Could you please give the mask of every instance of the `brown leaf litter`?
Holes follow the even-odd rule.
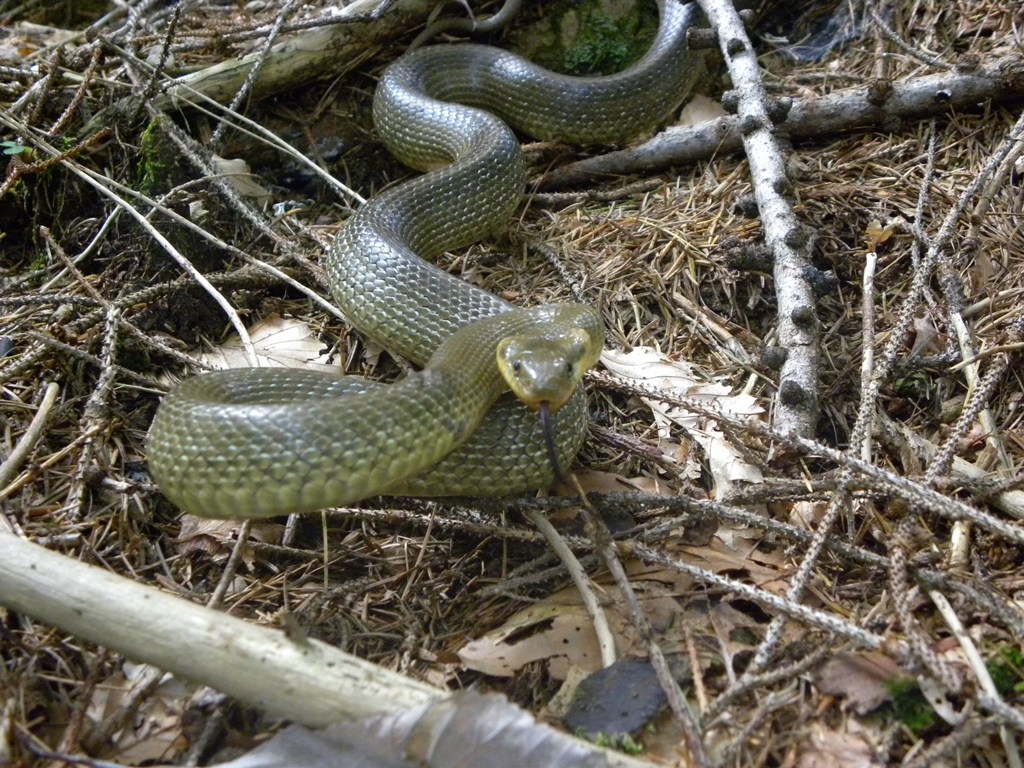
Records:
[[[527,304],[578,298],[599,305],[617,349],[649,348],[664,362],[682,361],[714,385],[763,409],[757,427],[701,411],[702,434],[686,419],[657,420],[651,408],[665,401],[608,374],[592,379],[593,433],[579,460],[599,510],[622,514],[621,554],[664,652],[671,658],[715,764],[757,766],[980,764],[1022,735],[1020,471],[1023,454],[1024,190],[1020,140],[966,205],[933,265],[928,252],[946,218],[1019,119],[1019,104],[986,103],[973,109],[796,143],[787,159],[797,215],[812,234],[821,341],[819,447],[791,445],[764,431],[775,396],[773,279],[761,247],[761,226],[743,204],[753,192],[745,159],[721,154],[644,179],[612,179],[596,195],[580,190],[526,205],[506,233],[445,258],[444,267],[504,297]],[[245,159],[278,208],[240,203],[190,165],[190,147],[211,145],[219,122],[194,111],[155,118],[145,110],[162,85],[129,52],[175,71],[199,69],[258,49],[275,6],[197,3],[176,18],[170,47],[162,49],[171,21],[158,6],[145,5],[119,48],[90,43],[87,12],[4,16],[2,103],[9,164],[0,222],[2,233],[0,412],[5,458],[25,433],[51,380],[60,395],[30,455],[0,485],[3,519],[13,531],[73,557],[205,603],[219,582],[233,529],[188,530],[144,475],[145,433],[167,379],[197,371],[187,350],[224,341],[225,316],[144,230],[72,171],[77,168],[144,193],[231,246],[216,248],[169,215],[149,220],[207,275],[250,326],[273,315],[297,322],[304,358],[326,356],[353,373],[394,376],[398,367],[299,292],[241,257],[271,264],[292,280],[326,297],[320,257],[344,216],[320,181],[262,141],[235,131],[215,139],[220,157]],[[590,626],[560,567],[519,512],[524,508],[569,509],[571,496],[461,503],[376,500],[255,536],[225,594],[223,609],[256,622],[291,626],[385,666],[453,689],[496,688],[535,711],[546,705],[571,667],[593,663],[592,647],[571,640]],[[209,742],[188,724],[210,717],[188,693],[154,689],[116,729],[108,718],[123,700],[123,660],[14,613],[0,611],[0,763],[42,766],[47,749],[126,762],[214,754],[218,745],[269,727],[236,711]],[[814,62],[793,60],[782,43],[817,30],[832,7],[808,3],[801,18],[765,11],[753,26],[769,90],[797,98],[1022,54],[1020,3],[1004,0],[951,3],[892,3],[889,16],[869,2],[860,38]],[[401,49],[360,53],[346,74],[251,103],[244,113],[366,195],[406,173],[375,143],[367,112],[375,75]],[[963,720],[908,724],[885,685],[898,677],[940,692]],[[594,558],[585,530],[566,532],[602,590],[621,649],[645,657],[647,646]],[[742,478],[725,487],[712,466],[708,434],[723,443]],[[90,135],[90,120],[132,87],[147,96]],[[466,647],[511,652],[516,638],[529,643],[495,668],[466,662]],[[869,439],[854,433],[864,392],[876,392]],[[979,668],[962,649],[941,593],[985,663]],[[670,747],[650,738],[651,760],[676,761]],[[865,264],[878,259],[865,304]],[[876,391],[863,386],[882,367]]]

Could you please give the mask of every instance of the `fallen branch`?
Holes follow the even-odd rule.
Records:
[[[807,277],[810,266],[810,233],[794,213],[792,185],[787,178],[785,152],[775,124],[782,121],[790,108],[788,103],[770,98],[765,88],[757,57],[741,20],[731,2],[724,0],[700,0],[701,7],[714,28],[733,86],[730,101],[735,105],[737,124],[747,159],[766,245],[771,255],[777,307],[778,345],[785,352],[779,368],[779,381],[772,417],[772,426],[777,433],[805,437],[814,436],[819,412],[819,363],[820,327],[815,298]]]
[[[293,636],[215,611],[40,547],[9,533],[0,531],[0,604],[131,658],[213,687],[275,715],[314,727],[354,717],[402,710],[443,700],[448,693],[378,666],[313,639]]]
[[[153,104],[161,109],[194,102],[198,95],[226,105],[244,87],[250,87],[252,97],[257,99],[302,85],[319,76],[339,73],[339,62],[360,63],[368,51],[409,29],[424,18],[432,5],[428,0],[356,0],[349,5],[336,11],[320,26],[281,36],[280,41],[266,50],[260,50],[240,58],[227,60],[195,72],[170,80],[162,92],[154,97]],[[86,136],[110,122],[109,110],[104,110],[88,123],[81,133]],[[110,109],[134,109],[139,99],[134,95],[118,102]],[[146,64],[125,50],[122,55],[142,65]],[[258,69],[257,76],[247,83],[253,69]],[[380,23],[386,11],[389,23]]]
[[[415,730],[440,728],[460,700],[450,701],[450,693],[355,657],[320,641],[261,626],[206,608],[33,544],[0,528],[0,605],[100,645],[125,656],[215,688],[272,715],[317,728],[358,718],[392,715]],[[624,768],[650,768],[650,764],[576,739],[535,722],[527,713],[501,701],[486,706],[503,707],[501,723],[463,717],[468,728],[484,732],[492,749],[502,749],[510,765],[518,750],[528,751],[535,740],[544,739],[548,749],[575,755],[578,764]],[[424,758],[420,764],[431,766],[448,765],[437,755],[472,747],[458,742],[460,734],[435,734],[435,739],[412,740],[404,747],[410,759]],[[511,740],[494,739],[497,727],[516,729]]]
[[[875,128],[889,130],[895,120],[917,119],[969,108],[989,102],[999,103],[1024,98],[1024,58],[1008,57],[988,65],[911,77],[895,82],[873,83],[841,90],[822,97],[794,100],[787,119],[776,128],[794,138],[813,138]],[[673,165],[683,165],[741,151],[742,145],[738,116],[730,115],[687,128],[668,129],[642,145],[586,159],[555,169],[542,179],[541,186],[546,189],[586,184],[612,175],[649,173]]]

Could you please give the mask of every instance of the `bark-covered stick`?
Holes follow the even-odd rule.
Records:
[[[778,113],[782,105],[771,101],[764,86],[756,54],[733,4],[727,0],[701,0],[700,5],[714,28],[734,89],[739,128],[749,165],[766,244],[772,256],[777,305],[778,343],[786,354],[779,371],[779,384],[772,416],[772,425],[778,432],[805,437],[814,435],[819,411],[819,362],[820,328],[813,291],[805,276],[809,266],[810,235],[793,211],[791,185],[787,178],[784,152],[775,124],[785,116]]]

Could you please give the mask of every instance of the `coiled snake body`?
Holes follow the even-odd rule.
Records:
[[[526,176],[518,139],[505,122],[535,138],[594,143],[618,142],[651,127],[684,98],[698,70],[683,41],[697,11],[674,0],[660,0],[660,30],[649,52],[629,70],[609,77],[577,78],[555,74],[499,49],[472,44],[430,46],[404,55],[386,70],[375,93],[373,118],[388,148],[404,163],[429,172],[373,198],[349,219],[328,251],[326,265],[334,298],[354,326],[424,368],[393,385],[377,385],[352,377],[290,369],[244,369],[207,373],[182,382],[161,403],[149,435],[149,468],[164,494],[185,511],[208,516],[255,517],[314,510],[385,493],[436,495],[505,495],[545,486],[553,474],[536,414],[511,397],[496,360],[500,352],[521,356],[503,359],[514,390],[537,367],[574,387],[583,370],[597,361],[604,332],[595,310],[579,305],[550,305],[523,310],[441,271],[423,260],[481,237],[507,221],[521,198]],[[576,454],[587,426],[583,394],[549,394],[540,383],[544,402],[569,401],[554,417],[555,448],[564,466]]]

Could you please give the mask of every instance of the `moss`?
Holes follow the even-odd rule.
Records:
[[[46,268],[48,261],[47,256],[45,251],[39,251],[36,256],[29,265],[29,271],[40,271]]]
[[[1024,693],[1024,653],[1018,648],[1011,646],[1001,646],[996,651],[998,658],[988,662],[986,666],[998,692],[1002,697],[1007,698]]]
[[[541,66],[574,75],[611,74],[625,69],[645,53],[654,37],[658,26],[658,10],[653,0],[576,0],[559,0],[546,7],[542,17],[517,29],[510,38],[513,47],[520,53]]]
[[[140,162],[139,169],[141,177],[139,183],[141,192],[150,195],[166,189],[166,180],[169,176],[169,165],[165,156],[166,149],[157,120],[151,120],[141,135],[139,158]]]
[[[159,196],[169,191],[175,186],[194,178],[191,166],[163,129],[161,123],[165,118],[155,118],[148,123],[140,138],[138,158],[139,191],[153,197]]]
[[[909,678],[887,681],[885,686],[891,697],[889,708],[892,716],[917,736],[923,736],[941,724],[940,719],[922,693],[916,680]],[[1024,691],[1024,654],[1019,647],[1004,645],[995,650],[995,658],[987,662],[986,666],[999,694],[1013,704]]]
[[[646,35],[639,33],[643,21],[639,13],[634,13],[618,20],[592,8],[580,11],[580,32],[573,45],[566,50],[563,61],[563,69],[570,74],[581,75],[614,73],[625,69],[646,51],[652,39],[649,28]]]
[[[630,755],[635,755],[642,754],[645,750],[643,745],[639,743],[629,734],[610,734],[600,733],[595,735],[591,739],[592,742],[601,747],[618,751]],[[582,738],[588,738],[584,735],[580,734]]]
[[[916,735],[920,736],[937,725],[939,721],[937,716],[933,709],[925,698],[916,680],[909,678],[886,681],[884,684],[891,697],[890,707],[894,717]]]

